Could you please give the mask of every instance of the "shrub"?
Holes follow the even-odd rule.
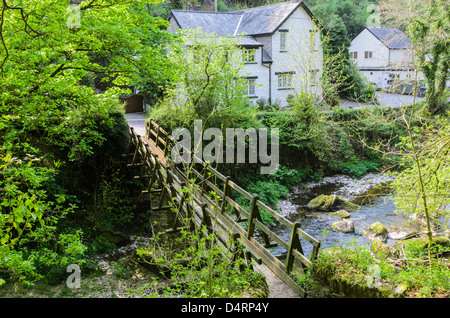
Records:
[[[365,160],[356,160],[348,162],[341,162],[331,163],[330,166],[334,171],[348,175],[349,175],[355,178],[361,178],[366,174],[370,172],[374,172],[378,170],[380,164],[377,162]]]

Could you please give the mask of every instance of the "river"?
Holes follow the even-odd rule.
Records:
[[[362,235],[363,230],[372,223],[379,221],[386,226],[400,226],[409,220],[405,216],[395,213],[395,206],[387,189],[391,177],[384,174],[368,174],[360,179],[353,179],[348,176],[342,175],[328,176],[317,182],[310,182],[298,185],[293,188],[288,199],[278,202],[279,213],[292,222],[300,222],[303,230],[312,236],[320,240],[323,250],[340,244],[345,245],[355,240],[360,245],[370,244],[370,240]],[[331,224],[342,219],[327,212],[319,212],[311,211],[307,206],[308,202],[320,194],[330,195],[334,194],[351,202],[359,204],[361,208],[356,211],[350,211],[350,218],[353,222],[355,229],[354,233],[340,233],[331,228]],[[275,226],[274,231],[285,240],[289,241],[290,235],[290,230]],[[312,245],[305,240],[301,240],[303,250],[306,256],[312,249]],[[276,256],[283,257],[286,252],[283,248],[278,247],[271,250]],[[395,241],[389,238],[387,244]]]

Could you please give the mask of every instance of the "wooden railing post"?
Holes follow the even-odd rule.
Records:
[[[167,155],[168,150],[169,152],[169,134],[166,134],[165,137],[165,143],[164,154],[165,158]]]
[[[222,201],[221,210],[220,208],[220,212],[222,215],[225,211],[226,207],[226,199],[230,192],[230,187],[229,182],[231,178],[230,176],[227,176],[225,182],[223,194]]]
[[[245,259],[245,255],[241,245],[239,241],[240,235],[239,233],[233,233],[231,236],[231,237],[233,244],[232,254],[233,252],[232,261],[235,265],[238,261],[240,257],[240,259]],[[244,268],[244,264],[240,263],[239,266],[239,270],[241,270],[241,272]]]
[[[134,136],[134,128],[132,127],[130,127],[130,138],[128,143],[127,154],[129,154],[131,150],[131,146],[133,142]]]
[[[206,193],[207,186],[206,183],[208,172],[207,165],[204,165],[203,168],[203,172],[202,177],[200,181],[201,193],[203,195],[207,194]]]
[[[137,141],[136,146],[133,157],[131,166],[134,167],[136,158],[137,158],[138,152],[141,144],[141,140],[139,135],[135,135],[137,136]]]
[[[150,138],[150,134],[151,128],[152,119],[147,120],[149,121],[145,121],[145,136],[146,138]]]
[[[159,137],[160,131],[160,126],[158,126],[156,137],[155,143],[155,147],[158,148]]]
[[[253,196],[252,199],[250,215],[249,219],[248,224],[247,238],[251,238],[253,235],[255,225],[254,222],[254,218],[257,217],[258,209],[256,202],[259,198],[258,196]]]
[[[292,226],[291,234],[286,261],[286,265],[285,267],[288,274],[292,271],[294,262],[294,261],[293,249],[298,250],[302,255],[303,253],[300,241],[297,233],[296,233],[298,228],[300,228],[300,223],[296,222],[295,222]],[[302,271],[302,273],[304,273],[304,269],[305,267],[303,263],[301,261],[301,265],[300,267]]]

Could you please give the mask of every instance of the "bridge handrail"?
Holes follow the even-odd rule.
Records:
[[[189,170],[192,178],[170,160],[166,160],[177,141],[159,125],[150,118],[146,123],[146,133],[143,139],[130,127],[132,143],[136,144],[135,155],[150,156],[150,161],[146,164],[154,171],[158,166],[167,173],[160,174],[162,181],[171,183],[167,190],[161,190],[168,192],[174,190],[174,196],[181,196],[174,186],[174,182],[179,186],[189,184],[194,186],[195,202],[190,203],[202,207],[205,213],[217,218],[223,227],[237,231],[239,238],[251,252],[253,257],[266,262],[266,265],[270,268],[292,288],[300,294],[305,294],[291,279],[289,275],[296,260],[300,262],[300,270],[311,267],[312,261],[316,260],[321,242],[301,229],[298,222],[293,223],[279,214],[272,208],[260,200],[258,196],[253,195],[212,167],[196,157],[200,170],[194,164]],[[262,222],[260,210],[264,211],[286,227],[291,230],[291,237],[288,243]],[[281,263],[267,248],[273,246],[275,242],[287,251],[287,256],[285,264]],[[313,245],[313,249],[309,259],[304,255],[300,242],[300,237]],[[158,154],[147,154],[137,148],[149,142],[153,143],[152,148]],[[235,201],[234,195],[241,195],[250,204],[243,206]],[[262,237],[264,249],[260,247],[260,242],[254,238],[255,227],[259,230]],[[230,208],[236,212],[236,219],[232,219],[226,210]],[[239,223],[247,221],[247,229],[243,228]],[[192,209],[186,202],[182,202],[185,206],[185,210]],[[215,198],[209,197],[210,192],[214,194]],[[203,215],[201,219],[210,217]],[[219,189],[222,182],[223,190]],[[214,213],[217,209],[221,213]],[[220,202],[216,202],[218,197]]]

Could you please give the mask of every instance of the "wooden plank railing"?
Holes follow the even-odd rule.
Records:
[[[313,261],[317,258],[320,246],[320,241],[303,231],[298,222],[293,223],[282,216],[255,196],[249,193],[234,182],[209,165],[202,163],[186,163],[175,164],[169,157],[176,142],[174,138],[155,122],[150,119],[146,122],[146,136],[140,136],[135,133],[134,128],[130,128],[131,137],[129,147],[133,159],[129,166],[140,168],[138,178],[148,178],[147,188],[144,192],[160,194],[158,206],[152,207],[153,211],[168,209],[174,204],[179,212],[170,232],[178,231],[187,226],[205,227],[206,231],[217,233],[218,243],[224,246],[230,246],[229,242],[234,242],[234,246],[241,244],[245,249],[239,253],[251,258],[259,264],[263,263],[269,268],[294,291],[301,296],[306,296],[306,292],[296,283],[291,274],[295,266],[302,272],[311,267]],[[290,231],[290,238],[287,242],[264,224],[261,215],[262,211],[269,214],[281,225]],[[287,256],[284,262],[277,258],[269,249],[275,246],[280,246],[287,251]],[[308,258],[303,254],[302,241],[312,245],[312,251]],[[185,223],[186,218],[192,221],[189,225]]]

